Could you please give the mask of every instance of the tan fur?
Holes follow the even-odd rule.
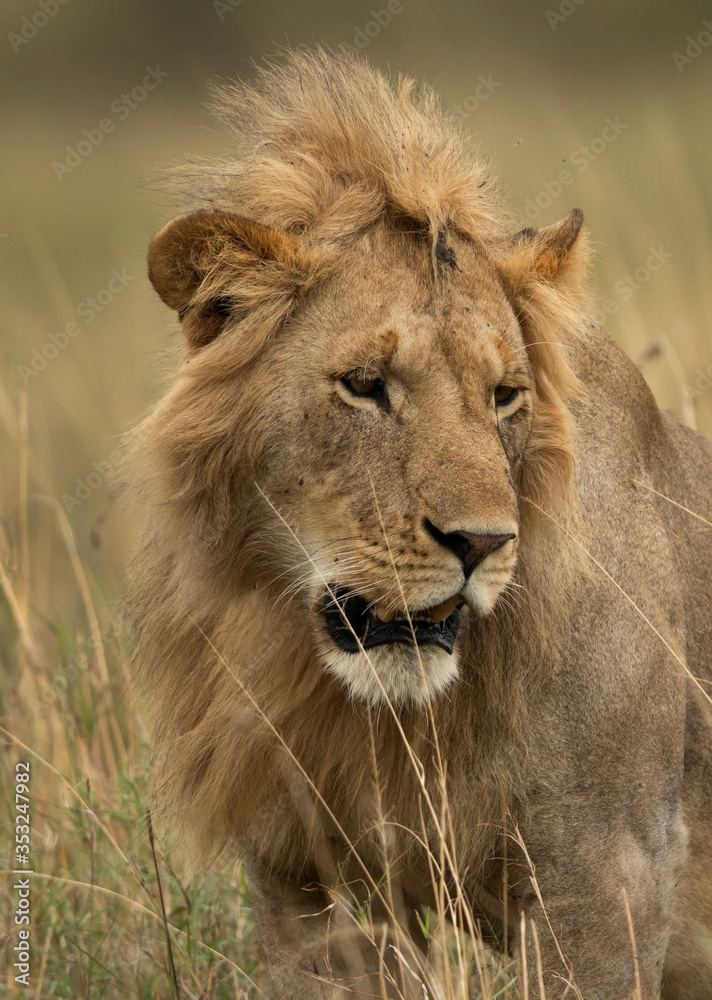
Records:
[[[168,394],[136,432],[134,495],[146,518],[145,542],[136,561],[131,598],[137,625],[136,670],[152,703],[156,787],[170,826],[188,854],[204,863],[237,846],[245,858],[277,997],[324,996],[312,982],[294,987],[294,969],[310,965],[279,920],[308,902],[300,887],[311,879],[329,881],[354,844],[377,880],[383,868],[383,818],[392,823],[389,858],[408,857],[401,890],[418,905],[433,899],[427,862],[411,829],[439,855],[438,836],[403,741],[405,736],[424,768],[425,785],[439,810],[443,800],[439,754],[445,760],[458,878],[473,905],[501,894],[501,824],[507,813],[528,832],[547,795],[573,795],[549,771],[598,736],[564,732],[574,715],[560,678],[593,668],[606,644],[614,651],[634,630],[618,610],[601,611],[599,643],[582,623],[601,585],[576,539],[620,568],[614,535],[600,533],[609,490],[598,467],[613,434],[611,468],[627,453],[667,456],[641,473],[667,486],[675,449],[662,439],[659,416],[636,372],[624,368],[640,431],[620,431],[602,380],[623,363],[585,318],[586,245],[577,211],[550,228],[513,235],[486,168],[428,91],[401,79],[395,90],[366,64],[320,51],[292,53],[251,84],[222,90],[216,111],[236,136],[237,152],[225,160],[203,162],[173,176],[173,187],[206,207],[171,222],[153,241],[148,264],[155,289],[184,319],[186,354]],[[377,646],[371,657],[332,654],[320,609],[324,587],[339,584],[392,607],[430,608],[463,587],[468,605],[454,657]],[[423,531],[424,516],[445,532],[516,530],[516,538],[484,561],[463,585],[457,560]],[[628,956],[611,958],[611,974],[600,972],[601,948],[594,933],[576,963],[589,997],[621,997],[632,974]],[[338,379],[354,371],[389,382],[389,412],[349,393]],[[496,416],[490,395],[497,382],[522,385],[520,416]],[[535,824],[530,833],[543,869],[556,838]],[[613,888],[600,917],[611,929],[624,926]],[[636,519],[660,539],[669,510]],[[519,874],[512,891],[533,914],[528,876]],[[658,996],[655,942],[644,997]],[[543,944],[548,975],[560,972],[558,952]],[[646,571],[627,582],[644,602]],[[669,849],[679,870],[684,834]],[[606,374],[590,376],[589,349]],[[585,884],[568,884],[587,906]],[[676,604],[661,597],[661,615]],[[669,634],[682,642],[677,619]],[[629,681],[619,681],[623,705]]]

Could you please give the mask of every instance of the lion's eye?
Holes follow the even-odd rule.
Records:
[[[513,402],[519,394],[519,390],[515,387],[508,385],[498,385],[494,392],[494,401],[496,406],[499,407],[505,406]]]
[[[375,378],[364,378],[359,375],[355,374],[344,377],[342,381],[354,394],[365,396],[379,397],[383,395],[384,385],[381,379]]]

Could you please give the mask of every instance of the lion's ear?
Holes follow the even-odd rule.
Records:
[[[579,238],[583,222],[583,212],[575,207],[564,217],[551,225],[538,229],[528,228],[521,231],[512,238],[513,263],[533,268],[538,277],[551,281],[572,263],[573,252]]]
[[[227,212],[199,210],[178,217],[167,224],[152,240],[148,254],[148,273],[152,284],[163,301],[178,312],[188,344],[193,350],[203,347],[218,336],[236,310],[250,298],[248,292],[258,271],[296,263],[298,242],[290,235]]]
[[[579,209],[573,209],[557,222],[539,229],[528,228],[502,240],[496,251],[496,260],[504,289],[520,318],[532,321],[539,309],[542,318],[548,313],[550,322],[558,317],[564,324],[564,313],[569,312],[566,322],[575,323],[575,311],[588,308],[589,298],[586,281],[590,256],[589,242],[582,227],[584,213]]]

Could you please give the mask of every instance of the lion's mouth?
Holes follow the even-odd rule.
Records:
[[[323,607],[328,634],[337,647],[344,652],[354,653],[380,645],[398,643],[438,646],[452,654],[460,625],[461,609],[464,602],[458,595],[432,608],[385,614],[360,596],[349,596],[349,591],[341,586],[325,591]]]

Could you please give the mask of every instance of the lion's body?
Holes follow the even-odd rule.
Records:
[[[132,594],[138,628],[137,667],[151,696],[158,786],[177,835],[204,860],[225,845],[238,845],[246,864],[262,943],[279,999],[333,995],[302,971],[354,976],[374,965],[345,927],[329,926],[324,892],[303,892],[305,884],[380,883],[386,857],[399,860],[391,888],[411,925],[413,908],[437,904],[426,844],[440,861],[443,765],[449,814],[444,884],[460,887],[480,919],[515,940],[521,910],[538,926],[548,997],[563,995],[562,977],[573,975],[586,1000],[627,1000],[636,979],[622,889],[635,927],[642,998],[704,1000],[712,995],[712,762],[709,702],[687,674],[712,682],[712,447],[661,413],[632,362],[584,318],[580,294],[583,256],[576,222],[511,239],[480,165],[469,160],[461,137],[443,125],[431,98],[415,106],[406,86],[396,100],[372,70],[321,54],[292,56],[286,71],[269,70],[258,89],[229,92],[224,114],[242,129],[246,167],[205,168],[206,197],[217,212],[185,217],[191,238],[168,226],[151,251],[151,280],[181,315],[189,344],[184,366],[167,398],[137,432],[137,494],[148,521]],[[335,645],[323,626],[323,590],[345,584],[380,607],[435,608],[459,590],[467,602],[455,651],[385,644],[354,652]],[[504,539],[465,576],[450,538]],[[524,856],[503,830],[520,832],[559,944],[547,929]],[[374,364],[389,388],[381,398],[367,396],[375,380],[353,374]],[[487,395],[496,383],[520,388],[496,410]],[[256,227],[226,213],[238,212],[271,229]]]

